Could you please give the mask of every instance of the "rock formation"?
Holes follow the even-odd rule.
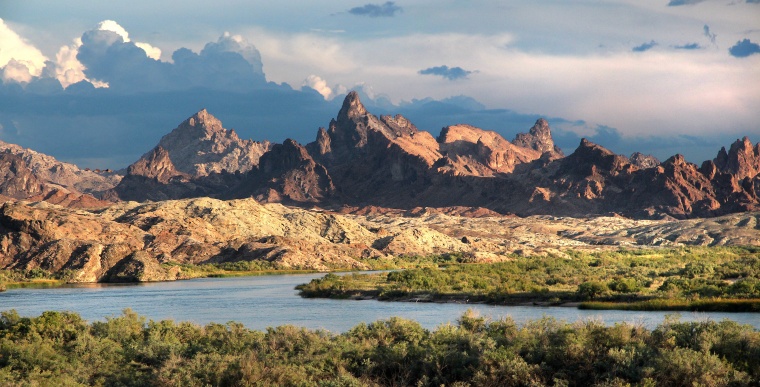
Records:
[[[205,110],[198,112],[161,139],[158,145],[127,169],[127,174],[116,187],[102,196],[112,200],[154,201],[197,197],[234,198],[253,197],[261,201],[330,208],[392,208],[407,211],[417,208],[478,208],[503,214],[583,216],[616,213],[628,216],[645,218],[712,216],[760,209],[760,144],[753,145],[748,138],[739,140],[699,167],[677,155],[662,163],[652,156],[635,153],[628,158],[585,140],[567,158],[554,143],[548,122],[541,118],[525,133],[518,134],[512,142],[493,132],[462,124],[444,127],[437,139],[402,116],[376,116],[367,111],[355,91],[347,95],[337,116],[326,127],[318,129],[315,141],[304,146],[291,140],[275,145],[240,139]],[[90,201],[65,198],[49,189],[34,188],[37,181],[50,185],[40,174],[33,174],[38,180],[15,178],[6,172],[6,189],[0,195],[19,197],[19,191],[31,191],[25,198],[41,198],[58,203],[84,205]]]
[[[533,127],[530,128],[528,133],[518,133],[512,143],[517,146],[533,149],[541,153],[552,152],[562,156],[563,154],[560,148],[555,145],[553,140],[548,122],[545,119],[541,118],[536,121]]]
[[[121,180],[121,175],[109,170],[102,170],[92,171],[88,169],[81,169],[73,164],[61,162],[50,156],[13,144],[0,141],[0,152],[8,153],[18,156],[29,171],[43,183],[53,185],[71,191],[93,195],[99,197],[100,193],[112,188]]]
[[[216,118],[203,109],[186,120],[160,140],[156,148],[163,148],[177,170],[193,177],[199,177],[208,175],[212,173],[233,172],[247,172],[257,165],[260,157],[271,147],[269,141],[255,142],[251,140],[241,140],[234,130],[228,130],[222,127],[222,123]],[[149,157],[157,149],[153,150],[144,155],[143,159]]]
[[[630,162],[635,166],[640,169],[653,168],[657,166],[661,163],[658,159],[651,155],[645,155],[639,152],[634,152],[629,158]]]

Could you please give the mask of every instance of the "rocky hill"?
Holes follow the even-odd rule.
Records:
[[[85,211],[39,202],[7,202],[0,207],[0,268],[31,269],[39,268],[55,272],[67,271],[74,282],[105,282],[170,280],[184,278],[181,269],[161,263],[199,263],[265,260],[284,268],[302,268],[324,270],[331,268],[366,268],[361,259],[378,259],[390,255],[421,255],[459,252],[470,262],[490,262],[510,259],[511,254],[535,255],[549,254],[562,255],[567,249],[590,251],[614,249],[620,246],[637,247],[695,245],[760,245],[760,212],[742,213],[707,219],[683,220],[636,220],[620,217],[575,218],[544,216],[484,216],[476,218],[445,214],[435,209],[417,209],[404,214],[392,213],[341,214],[320,210],[307,210],[274,203],[261,204],[253,199],[223,201],[209,198],[198,198],[150,203],[122,202],[103,209]]]
[[[97,199],[91,195],[77,191],[77,188],[90,189],[94,187],[101,188],[108,188],[110,183],[118,179],[119,175],[104,176],[94,172],[80,170],[76,167],[70,164],[61,163],[49,156],[40,154],[11,144],[0,143],[5,146],[4,150],[0,150],[0,197],[3,201],[21,199],[36,201],[42,200],[51,203],[69,206],[77,208],[90,208],[107,206],[112,203]],[[90,191],[98,194],[102,192]]]

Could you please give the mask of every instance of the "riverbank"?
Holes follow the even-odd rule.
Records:
[[[297,287],[303,297],[343,299],[375,299],[385,301],[474,303],[501,305],[525,305],[554,306],[572,305],[592,309],[719,311],[760,312],[760,251],[753,248],[683,248],[667,250],[616,251],[590,254],[567,252],[570,257],[516,257],[510,261],[484,264],[450,263],[444,267],[411,269],[373,275],[355,274],[340,277],[328,275]]]

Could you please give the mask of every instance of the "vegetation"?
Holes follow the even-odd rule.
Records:
[[[377,274],[329,275],[298,287],[304,297],[357,298],[377,298],[383,300],[481,302],[504,304],[534,303],[555,304],[582,302],[581,307],[650,310],[697,310],[760,311],[760,249],[733,247],[707,248],[692,248],[645,250],[624,250],[594,253],[568,252],[568,257],[516,257],[504,262],[484,264],[453,264],[447,261],[445,266],[434,266]]]
[[[341,335],[289,326],[269,328],[264,332],[250,330],[237,323],[211,324],[201,327],[186,322],[150,321],[126,309],[122,316],[88,324],[75,313],[45,312],[39,317],[20,317],[14,310],[0,313],[0,385],[123,386],[435,386],[443,385],[462,386],[677,386],[686,385],[733,386],[756,385],[760,380],[760,332],[731,321],[682,323],[672,317],[652,331],[639,326],[623,324],[607,327],[595,321],[567,323],[547,318],[517,326],[510,318],[493,322],[466,312],[456,325],[443,325],[432,332],[415,322],[397,318],[360,325]]]

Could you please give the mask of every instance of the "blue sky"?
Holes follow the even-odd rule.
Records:
[[[327,126],[346,90],[360,89],[373,113],[405,113],[420,127],[437,135],[441,126],[463,122],[498,131],[509,139],[540,117],[547,117],[567,154],[576,147],[580,137],[588,137],[619,153],[646,152],[663,159],[679,151],[694,163],[714,156],[718,149],[745,135],[760,142],[760,3],[752,0],[568,1],[470,1],[466,0],[388,1],[203,1],[131,2],[10,0],[0,3],[0,138],[85,166],[118,168],[131,163],[185,118],[204,107],[247,139],[281,141],[289,136],[303,143],[312,141],[319,126]]]

